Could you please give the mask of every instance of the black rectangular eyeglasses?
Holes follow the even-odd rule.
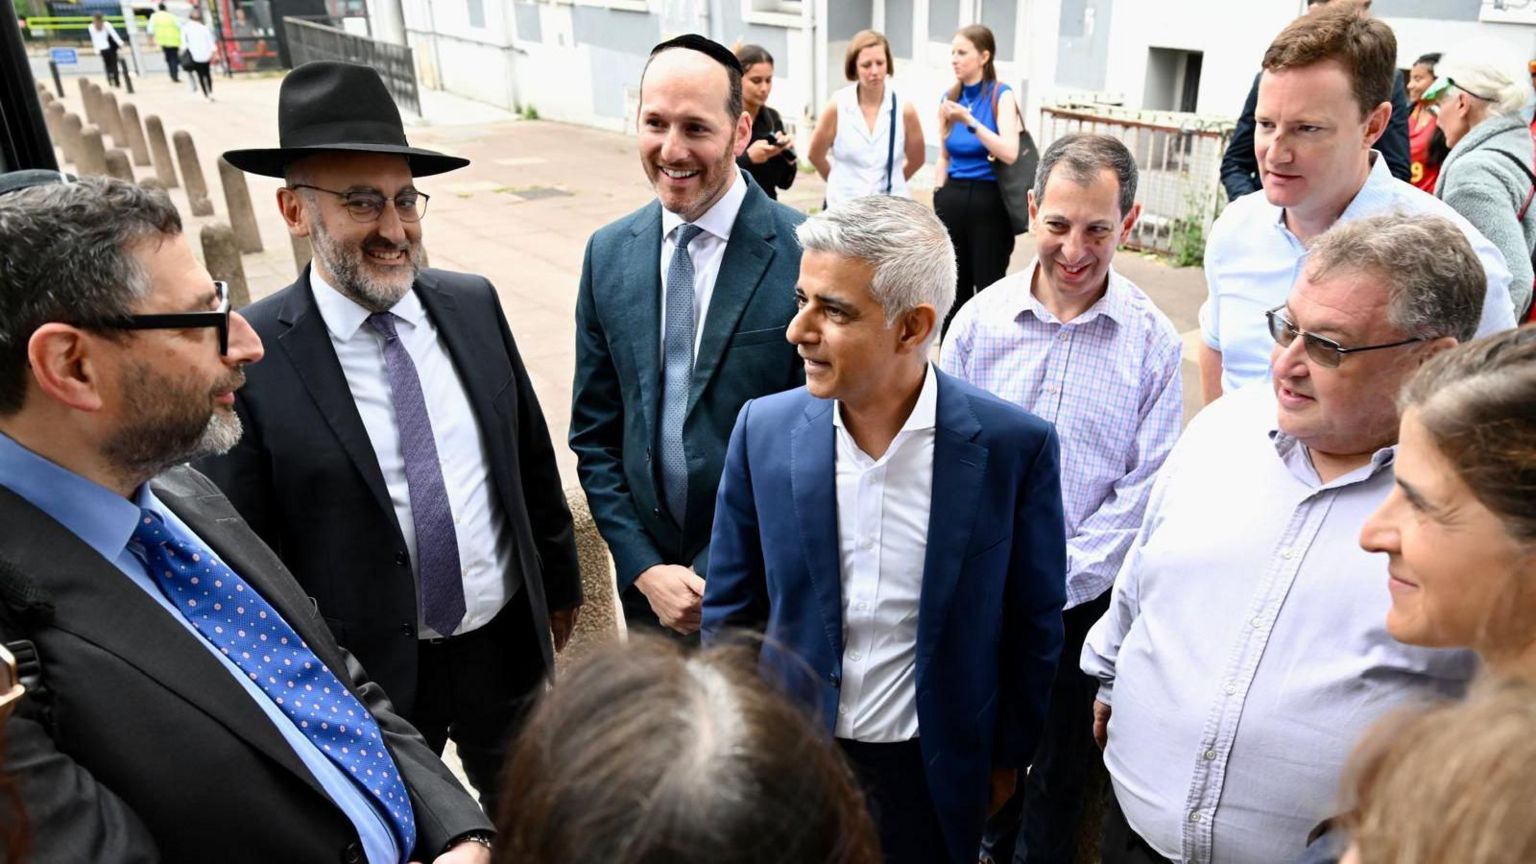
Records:
[[[220,356],[227,356],[230,312],[230,303],[227,283],[216,280],[213,284],[218,302],[218,309],[208,311],[156,314],[137,314],[108,319],[100,323],[74,324],[85,329],[124,330],[186,329],[212,327],[217,330]]]
[[[1289,347],[1299,335],[1303,340],[1304,349],[1308,357],[1321,366],[1328,368],[1337,368],[1345,356],[1351,354],[1399,347],[1424,341],[1428,337],[1418,337],[1391,343],[1356,347],[1345,347],[1333,340],[1303,330],[1297,327],[1282,314],[1286,306],[1282,305],[1266,312],[1270,335],[1280,347]]]

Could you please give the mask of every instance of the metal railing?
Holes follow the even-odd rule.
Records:
[[[1138,165],[1138,197],[1143,213],[1125,245],[1130,247],[1173,255],[1183,263],[1195,263],[1203,253],[1204,239],[1226,200],[1220,185],[1220,161],[1232,134],[1233,122],[1173,112],[1140,112],[1099,105],[1061,105],[1042,108],[1038,143],[1042,151],[1060,136],[1076,133],[1103,134],[1120,139],[1132,153]]]
[[[421,108],[413,52],[410,47],[376,40],[352,34],[340,29],[286,16],[283,21],[287,45],[293,66],[316,60],[334,60],[354,62],[370,66],[378,72],[390,94],[401,108],[420,116]]]

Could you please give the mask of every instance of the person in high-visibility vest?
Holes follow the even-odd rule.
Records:
[[[164,1],[157,4],[157,10],[148,20],[148,27],[156,43],[163,52],[170,77],[173,82],[179,82],[179,55],[182,42],[181,22],[175,15],[167,11]]]

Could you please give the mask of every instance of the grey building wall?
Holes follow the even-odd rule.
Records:
[[[1372,14],[1378,17],[1418,18],[1455,21],[1477,21],[1483,0],[1374,0],[1372,7]]]
[[[959,27],[959,5],[958,0],[931,0],[928,13],[928,40],[938,42],[948,42]]]
[[[534,42],[542,42],[541,23],[538,6],[528,3],[513,3],[513,8],[517,37],[522,40]]]
[[[782,77],[791,74],[788,40],[788,31],[783,27],[766,26],[747,23],[742,17],[742,3],[737,0],[724,0],[712,9],[719,14],[719,22],[712,37],[729,47],[739,40],[744,44],[758,44],[765,48],[775,59],[775,77]]]
[[[981,23],[992,29],[997,45],[997,60],[1007,62],[1014,61],[1017,6],[1016,0],[983,0],[981,12]]]
[[[835,0],[827,5],[828,20],[827,25],[827,37],[829,41],[840,41],[849,39],[858,32],[869,27],[873,14],[873,0]]]
[[[627,87],[637,87],[651,48],[661,40],[659,19],[651,14],[586,6],[572,6],[572,36],[576,43],[589,47],[594,111],[598,116],[623,119],[625,114],[625,92]]]
[[[1057,86],[1090,90],[1102,90],[1107,76],[1109,34],[1114,0],[1062,0],[1058,41],[1057,67],[1055,75]],[[1091,9],[1093,22],[1091,29],[1086,26],[1087,14]]]
[[[909,58],[914,56],[913,44],[914,16],[913,0],[885,0],[885,33],[890,43],[894,55]]]

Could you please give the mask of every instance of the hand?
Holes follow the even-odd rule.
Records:
[[[1107,727],[1112,711],[1111,706],[1095,699],[1093,707],[1093,736],[1096,743],[1102,751],[1107,747]]]
[[[657,564],[640,573],[635,584],[647,599],[663,625],[683,635],[690,635],[699,629],[701,621],[701,608],[705,582],[689,568],[677,565]]]
[[[490,849],[478,843],[466,841],[457,844],[433,860],[433,864],[490,864],[492,859]]]
[[[1016,769],[1008,769],[994,768],[991,774],[991,798],[988,811],[989,818],[995,815],[1013,796],[1016,790],[1018,773]]]
[[[970,111],[955,101],[946,99],[941,106],[941,114],[942,118],[952,123],[967,126],[975,125],[975,121]]]
[[[580,606],[568,609],[551,611],[549,616],[555,651],[562,651],[568,642],[579,617]]]
[[[775,143],[778,149],[781,153],[785,151],[792,150],[794,146],[794,139],[785,132],[779,132],[776,136]]]
[[[782,149],[764,138],[751,143],[746,151],[746,155],[753,164],[762,164],[777,155]]]

